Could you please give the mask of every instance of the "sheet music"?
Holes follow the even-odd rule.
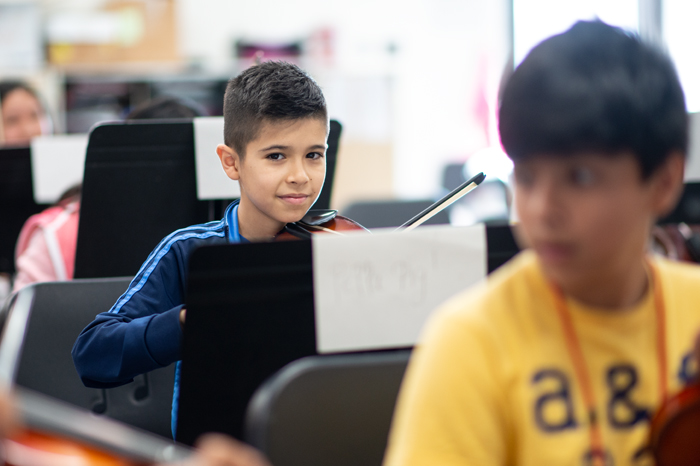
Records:
[[[435,226],[423,227],[408,232],[377,231],[372,234],[353,232],[344,237],[328,234],[313,235],[314,296],[316,319],[317,351],[323,353],[412,346],[416,342],[423,324],[430,313],[448,298],[485,277],[487,257],[485,229],[484,224],[468,227]]]
[[[222,167],[216,152],[216,146],[224,142],[224,117],[198,117],[193,119],[194,130],[197,195],[199,200],[224,199],[240,198],[240,189],[237,181],[229,180]]]
[[[54,204],[68,188],[82,182],[88,141],[88,136],[83,134],[77,135],[50,135],[35,137],[31,142],[31,160],[33,183],[33,192],[35,201],[40,204]]]

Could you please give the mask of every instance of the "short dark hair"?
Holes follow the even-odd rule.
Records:
[[[499,127],[503,148],[515,162],[536,154],[564,156],[589,151],[613,154],[629,150],[634,154],[640,165],[642,177],[646,179],[662,164],[671,152],[677,150],[686,155],[688,142],[688,119],[683,92],[674,66],[668,57],[658,49],[644,42],[636,35],[597,20],[578,22],[567,31],[546,40],[535,47],[513,73],[504,90],[499,113]]]
[[[7,95],[14,91],[19,89],[27,92],[33,96],[39,103],[42,110],[45,112],[45,108],[43,103],[37,92],[28,84],[24,82],[20,81],[15,81],[12,80],[8,81],[4,81],[0,82],[0,104],[4,101]]]
[[[129,112],[125,119],[129,120],[148,119],[188,118],[192,118],[200,116],[207,116],[206,110],[198,104],[188,99],[172,96],[159,96],[144,102]]]
[[[326,101],[318,84],[306,73],[294,64],[278,61],[269,61],[249,68],[228,82],[224,98],[224,142],[242,157],[248,144],[256,138],[264,121],[278,121],[308,118],[327,119]]]

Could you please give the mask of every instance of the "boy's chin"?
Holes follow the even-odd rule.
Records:
[[[573,281],[576,281],[581,278],[581,271],[576,268],[573,264],[569,264],[557,261],[553,261],[549,258],[536,253],[542,271],[549,281],[561,286]]]
[[[285,224],[290,223],[294,223],[300,221],[306,214],[309,209],[301,209],[297,212],[290,212],[277,219],[281,222]]]

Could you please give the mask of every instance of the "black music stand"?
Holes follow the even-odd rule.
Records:
[[[148,121],[103,124],[93,129],[90,135],[86,156],[75,267],[75,278],[91,278],[135,275],[140,266],[160,240],[177,229],[209,220],[209,202],[197,200],[195,177],[194,134],[191,120],[166,122]]]
[[[187,322],[185,326],[177,434],[177,441],[192,445],[200,434],[211,431],[224,432],[242,440],[244,419],[248,401],[260,384],[288,363],[302,357],[316,354],[311,241],[292,241],[288,242],[239,244],[204,247],[195,251],[191,258],[186,298]]]
[[[96,127],[91,132],[87,149],[75,267],[75,278],[91,278],[125,276],[134,276],[150,253],[163,238],[177,229],[221,218],[229,200],[213,201],[201,201],[197,199],[193,125],[190,119],[177,120],[154,120],[106,123]],[[314,208],[328,208],[333,182],[341,125],[332,119],[328,141],[326,182]]]
[[[685,183],[682,195],[678,203],[672,212],[664,218],[658,221],[659,224],[671,224],[684,222],[688,224],[700,224],[700,182],[689,182]]]
[[[487,273],[491,273],[515,256],[520,250],[513,234],[512,228],[509,224],[505,223],[500,225],[486,225],[487,249]]]
[[[200,434],[211,431],[224,432],[242,440],[245,413],[248,402],[259,385],[287,364],[302,357],[317,354],[316,348],[311,241],[292,241],[288,242],[236,244],[204,247],[195,251],[191,257],[186,298],[187,320],[185,327],[178,421],[177,440],[191,445]],[[488,267],[489,273],[514,256],[518,250],[509,226],[487,226]]]
[[[29,146],[20,148],[0,148],[0,197],[1,201],[0,207],[0,273],[15,273],[14,257],[16,243],[23,224],[32,215],[39,212],[49,206],[44,204],[38,204],[34,201],[32,172],[30,150]]]

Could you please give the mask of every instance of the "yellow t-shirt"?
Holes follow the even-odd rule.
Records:
[[[384,466],[503,465],[585,465],[590,446],[588,417],[551,293],[533,253],[526,251],[490,277],[487,282],[448,301],[431,319],[413,355],[400,393]],[[650,417],[660,401],[654,299],[650,290],[636,307],[613,312],[590,308],[568,300],[568,306],[593,386],[604,445],[615,466],[653,464],[650,455],[644,453]],[[700,329],[700,267],[653,258],[662,288],[666,312],[669,391],[675,393],[696,370],[691,355],[694,338]]]

